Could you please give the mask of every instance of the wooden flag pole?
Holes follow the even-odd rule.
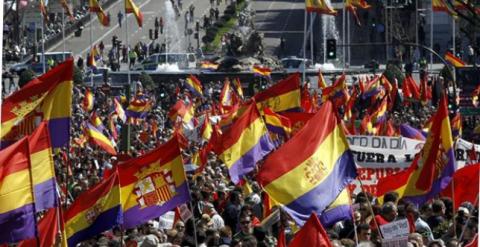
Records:
[[[362,192],[364,192],[367,196],[367,200],[368,206],[370,210],[371,215],[378,232],[381,239],[383,239],[383,235],[379,227],[379,225],[377,221],[376,220],[370,200],[368,200],[368,196],[365,191],[364,188],[363,184],[360,179],[357,180],[359,181],[361,188]]]

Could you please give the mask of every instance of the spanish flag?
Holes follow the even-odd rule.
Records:
[[[212,125],[210,122],[208,114],[205,114],[204,116],[204,120],[200,130],[200,135],[203,140],[203,141],[208,142],[210,139],[212,135],[213,130]]]
[[[182,122],[187,123],[191,121],[191,120],[194,116],[194,109],[192,105],[193,104],[188,105],[187,106],[183,100],[179,100],[173,105],[168,114],[169,119],[173,122],[177,122],[179,120],[184,121]]]
[[[137,94],[133,100],[130,103],[125,112],[126,116],[132,120],[145,119],[151,109],[152,105],[152,101],[141,94]]]
[[[54,246],[58,246],[67,247],[66,237],[64,229],[64,224],[61,209],[59,208],[50,208],[38,222],[37,226],[38,230],[38,237],[33,239],[26,240],[18,243],[17,247],[24,247],[43,246],[47,247]],[[61,239],[57,236],[60,235]]]
[[[338,107],[338,106],[342,105],[347,102],[348,98],[345,90],[347,89],[346,82],[346,78],[345,74],[341,74],[343,75],[337,79],[335,83],[331,86],[327,87],[322,90],[322,101],[325,102],[328,100],[330,100],[336,104],[334,105]]]
[[[451,9],[450,8],[445,1],[446,0],[432,0],[432,10],[438,12],[445,12],[453,16],[454,16],[457,14]]]
[[[220,94],[220,104],[223,106],[231,106],[233,105],[232,98],[232,93],[233,93],[231,89],[229,79],[225,80],[222,90]]]
[[[65,213],[65,220],[66,222],[65,229],[67,237],[68,246],[75,246],[82,241],[89,239],[122,223],[122,212],[119,182],[119,175],[115,172],[99,184],[80,195]]]
[[[88,56],[87,66],[92,67],[90,68],[95,68],[97,67],[96,60],[99,54],[98,50],[97,49],[96,45],[93,45],[90,50],[90,52]]]
[[[194,94],[199,97],[202,97],[203,95],[203,88],[201,83],[199,79],[193,75],[190,75],[186,78],[185,82],[185,86]]]
[[[446,60],[452,64],[453,66],[458,68],[461,67],[465,67],[466,65],[466,63],[462,60],[454,55],[450,52],[446,52],[444,58]]]
[[[285,210],[299,225],[303,225],[312,212],[319,215],[333,202],[342,191],[357,175],[356,166],[342,127],[341,119],[338,118],[332,103],[328,100],[304,127],[286,143],[277,150],[268,156],[258,172],[257,179],[259,183],[273,199],[283,205]]]
[[[219,65],[217,63],[213,63],[209,61],[204,61],[202,62],[201,63],[201,69],[203,69],[211,71],[215,71],[217,70]]]
[[[93,13],[93,12],[97,13],[97,18],[98,16],[99,21],[103,26],[108,27],[110,24],[110,20],[108,17],[108,15],[106,15],[103,9],[99,4],[97,0],[89,0],[89,11]]]
[[[270,68],[266,67],[263,67],[258,65],[254,65],[252,69],[254,75],[259,76],[270,77],[271,73],[272,72]]]
[[[93,109],[94,101],[94,97],[92,93],[88,87],[85,92],[84,97],[82,104],[84,110],[87,111],[91,111]]]
[[[190,200],[190,193],[188,189],[188,183],[186,180],[179,144],[178,137],[174,136],[171,140],[150,152],[142,156],[125,161],[117,166],[120,179],[122,205],[124,214],[124,229],[128,229],[133,228],[150,220],[158,217],[173,209],[177,206]]]
[[[410,168],[387,178],[379,180],[377,188],[377,196],[381,196],[389,191],[394,191],[398,193],[400,197],[417,205],[420,205],[432,198],[443,190],[449,183],[452,178],[456,166],[455,162],[454,145],[448,114],[447,101],[445,94],[441,99],[438,109],[434,116],[431,127],[424,146],[413,162]]]
[[[328,207],[320,216],[319,219],[323,226],[327,227],[331,227],[336,223],[340,221],[351,220],[352,218],[352,209],[351,205],[352,205],[349,193],[348,187],[346,187],[338,196]]]
[[[453,139],[457,140],[455,139],[461,138],[462,134],[462,118],[460,113],[457,113],[453,119],[451,120],[452,134]]]
[[[36,210],[40,211],[51,208],[58,206],[57,188],[56,185],[54,164],[52,150],[50,142],[50,135],[48,130],[48,126],[46,122],[42,122],[36,130],[28,137],[29,141],[30,157],[32,182],[34,187],[35,203]]]
[[[321,71],[322,70],[319,70],[318,75],[318,87],[323,90],[323,89],[327,87],[326,82]]]
[[[336,15],[338,13],[324,0],[306,0],[306,8],[307,12],[316,12],[320,14],[332,15]]]
[[[60,0],[60,2],[65,11],[65,12],[71,21],[74,21],[75,20],[75,16],[74,18],[72,11],[67,3],[67,1],[65,0]]]
[[[92,124],[88,123],[86,125],[85,131],[86,129],[86,134],[88,135],[91,142],[97,145],[107,152],[108,153],[112,155],[117,155],[114,145],[111,140],[102,133],[99,129],[95,128]]]
[[[30,167],[29,150],[29,143],[27,138],[23,138],[0,152],[0,244],[9,243],[15,243],[19,241],[36,237],[36,227],[34,197]]]
[[[139,8],[134,4],[132,0],[125,0],[125,13],[132,13],[134,14],[137,21],[139,27],[142,27],[143,21],[143,15]]]
[[[274,133],[279,134],[285,137],[289,136],[291,132],[291,124],[289,119],[281,115],[274,112],[270,109],[268,107],[263,109],[263,114],[265,121],[266,126],[268,130]]]
[[[376,125],[380,123],[384,123],[387,119],[387,107],[388,103],[387,101],[387,97],[385,96],[376,110],[371,116],[372,118],[372,123],[374,123]]]
[[[48,13],[46,7],[46,5],[43,0],[40,0],[39,6],[40,10],[41,13],[44,19],[44,22],[47,23],[48,23],[48,18],[49,20]]]
[[[241,83],[239,78],[235,78],[233,81],[234,86],[237,93],[240,98],[242,99],[244,98],[243,93],[243,91]]]
[[[122,121],[124,123],[126,122],[127,118],[126,114],[121,104],[117,99],[118,98],[114,98],[113,103],[114,101],[114,110],[115,112]]]
[[[276,83],[276,84],[265,90],[256,94],[254,97],[259,109],[263,106],[269,107],[272,111],[277,112],[281,112],[289,110],[296,110],[301,108],[301,104],[300,99],[301,99],[300,84],[300,73],[295,73],[280,81]]]
[[[246,107],[242,114],[232,124],[229,128],[224,131],[220,139],[216,141],[214,148],[215,152],[228,168],[231,180],[236,184],[239,182],[242,176],[254,170],[257,162],[262,159],[275,148],[269,137],[267,129],[254,102],[250,102]]]
[[[31,134],[36,127],[37,123],[47,120],[50,133],[56,133],[51,136],[51,143],[53,148],[61,147],[67,144],[69,140],[70,130],[70,122],[72,99],[73,77],[73,59],[68,59],[41,76],[32,80],[20,90],[3,100],[2,107],[1,130],[1,136],[2,142],[16,140],[21,136]]]

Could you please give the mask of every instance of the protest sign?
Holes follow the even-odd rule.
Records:
[[[384,239],[392,239],[405,236],[408,236],[409,232],[409,227],[408,220],[406,219],[402,219],[400,220],[394,221],[380,226],[380,229],[382,233]]]

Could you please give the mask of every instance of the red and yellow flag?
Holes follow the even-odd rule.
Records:
[[[462,60],[456,56],[454,55],[450,52],[446,52],[444,58],[446,60],[451,63],[454,67],[465,67],[466,63]]]
[[[324,0],[306,0],[306,8],[307,12],[316,12],[320,14],[332,15],[336,15],[338,13]]]
[[[97,0],[89,0],[89,11],[93,13],[93,12],[96,13],[100,23],[104,26],[109,26],[110,22],[110,20],[108,17],[108,15],[106,15],[103,9],[100,5]]]
[[[125,0],[125,13],[132,13],[134,14],[136,19],[139,26],[140,27],[142,27],[143,23],[143,15],[139,8],[134,4],[132,0]]]

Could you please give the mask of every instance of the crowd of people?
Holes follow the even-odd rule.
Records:
[[[188,182],[192,200],[186,206],[191,213],[191,217],[182,218],[176,215],[174,223],[165,225],[164,219],[153,219],[135,228],[123,230],[118,227],[82,243],[82,246],[278,246],[278,236],[282,230],[285,234],[287,242],[291,240],[298,228],[287,213],[278,208],[269,209],[265,204],[265,193],[254,179],[254,175],[249,176],[244,184],[233,184],[229,178],[228,167],[215,155],[210,152],[206,166],[202,171],[186,169]],[[106,170],[113,169],[124,156],[138,157],[166,142],[171,138],[177,125],[169,119],[169,109],[179,100],[196,104],[196,116],[212,109],[218,102],[223,86],[223,82],[203,82],[203,97],[195,97],[184,86],[184,82],[181,80],[158,84],[158,88],[144,88],[139,81],[135,84],[136,92],[148,96],[152,103],[152,107],[147,116],[140,123],[132,124],[130,149],[114,157],[95,145],[87,141],[80,126],[86,121],[90,121],[92,113],[82,107],[86,87],[78,85],[74,86],[71,133],[71,146],[55,154],[55,165],[58,182],[63,192],[62,200],[67,208],[79,195],[100,182]],[[382,235],[379,226],[401,219],[408,219],[410,232],[406,246],[463,246],[472,240],[478,232],[478,206],[468,202],[463,203],[460,208],[454,208],[451,198],[438,197],[418,207],[392,193],[386,194],[382,203],[366,192],[355,194],[351,193],[352,205],[352,219],[340,221],[326,229],[332,246],[382,246]],[[406,122],[419,129],[437,108],[414,103],[411,107],[395,107],[389,115],[396,125]],[[109,117],[114,107],[113,102],[114,97],[124,98],[125,94],[122,90],[106,86],[94,91],[94,113],[101,119],[105,126],[109,126]],[[193,157],[204,143],[190,140],[190,145],[182,150],[184,165],[191,165]],[[362,115],[367,106],[362,103],[354,108]],[[121,129],[123,124],[118,120],[113,123],[116,129]],[[121,136],[115,141],[118,145],[122,140]],[[271,85],[271,81],[260,79],[268,82],[267,86]],[[124,108],[129,102],[123,101]],[[255,92],[260,89],[253,87]]]

